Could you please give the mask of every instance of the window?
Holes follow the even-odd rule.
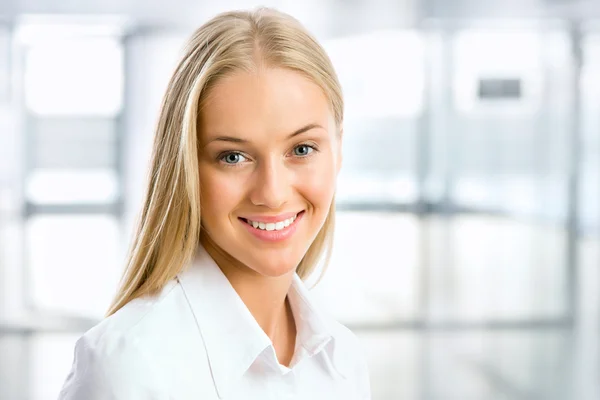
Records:
[[[121,46],[114,38],[86,38],[59,39],[55,41],[38,42],[30,46],[26,56],[24,80],[26,105],[31,112],[40,115],[93,115],[114,116],[122,109],[123,71],[123,54]]]
[[[112,216],[68,215],[54,216],[40,215],[29,219],[26,226],[27,238],[27,255],[32,287],[30,295],[35,306],[45,310],[60,311],[70,315],[77,315],[101,317],[107,309],[112,298],[123,268],[121,264],[120,231],[118,220]]]
[[[454,43],[454,60],[455,64],[454,93],[456,106],[459,111],[467,114],[476,113],[533,113],[540,105],[543,72],[542,68],[543,58],[540,34],[536,32],[521,32],[513,30],[499,31],[467,30],[458,34]],[[495,100],[490,102],[491,97]]]
[[[338,318],[346,323],[360,324],[371,323],[385,323],[392,321],[416,319],[420,311],[418,302],[420,294],[419,275],[420,257],[418,252],[420,243],[419,219],[413,215],[394,213],[337,212],[336,217],[336,226],[334,250],[330,265],[322,281],[314,289],[315,296]]]
[[[402,117],[413,117],[421,113],[423,108],[424,72],[424,45],[422,39],[415,31],[385,31],[365,35],[348,37],[326,41],[324,45],[335,67],[345,94],[347,118]]]

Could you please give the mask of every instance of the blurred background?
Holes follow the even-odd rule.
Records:
[[[339,182],[336,248],[328,274],[314,292],[319,302],[360,337],[368,354],[374,400],[599,400],[600,394],[600,22],[600,0],[308,0],[300,1],[169,0],[0,0],[0,400],[54,400],[72,364],[74,340],[102,318],[117,287],[137,213],[140,209],[159,104],[185,40],[196,27],[221,10],[268,5],[290,13],[302,21],[327,48],[341,79],[347,102],[344,145],[345,163]]]

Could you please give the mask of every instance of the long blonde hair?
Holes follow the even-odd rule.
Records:
[[[328,99],[339,131],[343,120],[343,100],[340,85],[330,60],[325,51],[297,20],[283,13],[271,9],[262,8],[252,11],[233,11],[218,15],[199,28],[192,36],[170,81],[164,97],[155,135],[149,180],[143,207],[129,253],[125,272],[119,288],[107,315],[113,314],[130,301],[141,296],[156,294],[188,264],[199,245],[200,229],[200,189],[197,148],[197,120],[200,106],[211,88],[219,78],[235,71],[244,70],[249,71],[260,65],[290,69],[303,74],[321,87]],[[321,230],[298,266],[297,272],[303,280],[310,275],[325,253],[325,266],[330,258],[333,238],[335,205],[333,201],[327,218]]]

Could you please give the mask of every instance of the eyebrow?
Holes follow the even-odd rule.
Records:
[[[311,123],[299,129],[288,135],[287,139],[290,139],[296,136],[313,129],[318,128],[325,129],[320,125],[315,123]],[[212,139],[208,142],[210,143],[216,141],[221,141],[237,143],[247,143],[250,141],[238,137],[226,136],[219,136]]]

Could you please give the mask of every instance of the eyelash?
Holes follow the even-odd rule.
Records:
[[[224,158],[230,155],[235,154],[241,155],[243,157],[248,158],[242,152],[236,151],[229,151],[225,152],[221,152],[217,158],[220,163],[226,167],[238,167],[243,163],[241,162],[233,164],[224,162]],[[317,146],[312,144],[307,143],[297,144],[293,149],[294,150],[300,147],[307,147],[311,149],[316,152],[318,150]],[[310,157],[312,153],[305,156],[299,156],[296,158],[305,159]]]

